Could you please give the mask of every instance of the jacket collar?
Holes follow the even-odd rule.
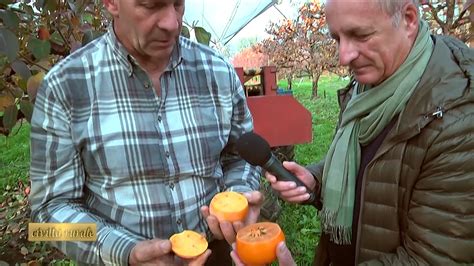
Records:
[[[461,42],[450,37],[442,36],[432,36],[433,40],[435,44],[432,56],[417,88],[408,102],[406,107],[399,116],[397,121],[392,131],[387,137],[387,140],[394,136],[396,141],[406,140],[419,133],[427,124],[435,119],[442,119],[443,114],[450,109],[465,102],[470,102],[474,101],[474,55],[473,50],[468,48]],[[348,86],[338,91],[339,104],[343,109],[351,97],[355,82],[353,77]]]
[[[463,44],[459,45],[458,41],[452,38],[444,36],[432,37],[435,44],[432,56],[415,92],[400,115],[396,125],[394,134],[397,136],[397,140],[402,140],[410,138],[418,133],[429,123],[435,119],[442,119],[443,113],[463,103],[474,100],[474,95],[472,75],[474,75],[473,66],[474,61],[472,51]]]

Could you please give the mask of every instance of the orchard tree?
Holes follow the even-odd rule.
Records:
[[[100,0],[65,1],[61,0],[40,0],[32,1],[0,0],[0,130],[1,134],[8,135],[18,120],[30,120],[33,108],[33,103],[36,92],[44,76],[52,66],[64,57],[102,34],[107,26],[107,19]]]
[[[252,68],[260,67],[268,65],[269,58],[268,55],[263,53],[259,51],[253,47],[249,47],[242,50],[237,54],[233,57],[232,62],[233,66],[237,67]]]
[[[291,88],[293,77],[301,72],[302,68],[297,59],[300,55],[300,49],[294,39],[294,21],[288,19],[282,21],[279,23],[271,23],[269,27],[265,30],[272,36],[264,40],[253,48],[259,52],[264,54],[268,54],[271,63],[277,67],[280,78],[287,78],[289,87]]]
[[[237,51],[239,51],[239,52],[245,49],[253,47],[254,45],[258,43],[257,35],[253,37],[247,37],[243,38],[238,42],[237,47]]]
[[[335,41],[330,38],[326,25],[326,19],[324,11],[319,1],[310,1],[302,5],[298,11],[298,17],[293,20],[285,20],[279,23],[271,24],[267,31],[272,36],[268,39],[264,40],[261,44],[260,49],[269,54],[272,61],[279,69],[288,71],[287,75],[305,73],[311,76],[312,82],[312,94],[313,98],[318,97],[318,82],[323,71],[331,71],[340,74],[348,73],[338,66],[337,49]]]
[[[9,135],[17,122],[30,121],[36,92],[44,77],[51,67],[66,56],[104,33],[111,21],[108,13],[100,0],[0,0],[0,134]],[[187,25],[183,27],[182,35],[188,37],[193,36],[201,43],[209,44],[211,35],[203,28],[192,25]]]
[[[424,19],[429,22],[431,31],[436,34],[441,34],[454,36],[466,43],[471,43],[474,41],[473,36],[473,27],[472,22],[474,18],[474,5],[472,0],[422,0],[420,4],[423,12],[422,13]]]

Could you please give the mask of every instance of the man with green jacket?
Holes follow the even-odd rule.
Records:
[[[315,265],[352,265],[356,264],[379,265],[446,265],[474,263],[474,51],[454,38],[430,35],[427,23],[419,18],[418,6],[415,0],[392,1],[388,0],[328,0],[326,4],[326,13],[330,34],[338,43],[340,65],[350,66],[354,78],[347,87],[339,91],[340,117],[335,136],[324,161],[304,168],[293,162],[284,162],[284,166],[299,178],[319,196],[314,205],[318,208],[323,231],[315,256]],[[308,190],[291,182],[277,182],[274,176],[267,173],[266,177],[284,200],[295,203],[304,203],[309,197]]]

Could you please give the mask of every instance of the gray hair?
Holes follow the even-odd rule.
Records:
[[[420,16],[419,11],[419,1],[417,0],[376,0],[377,3],[381,9],[381,10],[392,17],[394,27],[398,27],[400,23],[401,19],[401,11],[404,6],[406,3],[410,3],[414,4],[417,10],[417,13],[418,17]]]

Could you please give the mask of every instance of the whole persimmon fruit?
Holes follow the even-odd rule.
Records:
[[[173,252],[178,256],[185,259],[191,259],[196,257],[202,254],[206,251],[208,247],[208,243],[205,237],[198,233],[194,231],[190,230],[184,230],[183,232],[172,235],[169,240],[170,240]]]
[[[230,191],[222,192],[216,194],[211,201],[209,206],[209,210],[210,214],[216,216],[219,221],[227,221],[231,222],[244,220],[247,214],[249,209],[248,204],[246,197],[239,193]]]
[[[248,225],[237,232],[236,239],[236,251],[241,261],[248,265],[263,265],[268,264],[276,260],[276,248],[279,242],[286,240],[283,232],[278,224],[270,222],[261,222]]]

